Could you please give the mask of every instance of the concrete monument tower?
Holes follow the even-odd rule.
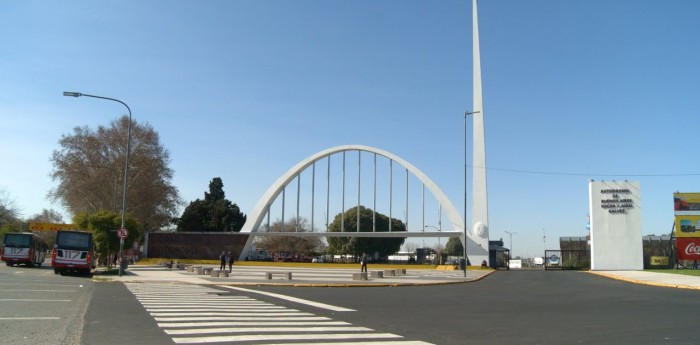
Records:
[[[484,123],[484,112],[482,98],[482,90],[479,35],[478,22],[477,0],[473,0],[473,107],[471,111],[473,119],[473,160],[472,169],[473,173],[472,196],[472,216],[474,220],[473,228],[473,242],[467,246],[468,255],[473,264],[479,264],[484,260],[489,261],[489,234],[487,186]]]

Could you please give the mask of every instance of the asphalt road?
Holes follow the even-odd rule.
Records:
[[[29,268],[22,266],[7,267],[3,261],[0,266],[0,344],[80,344],[85,312],[95,285],[89,278],[81,277],[55,275],[52,269],[45,264],[41,267]]]
[[[280,294],[352,309],[356,311],[333,311],[274,297],[236,290],[235,295],[244,295],[282,307],[290,308],[380,332],[400,335],[405,339],[437,344],[699,344],[700,338],[695,330],[697,312],[700,308],[700,291],[638,285],[614,280],[582,272],[568,271],[500,271],[478,282],[463,284],[405,287],[320,288],[278,287],[254,287],[249,289]],[[92,302],[86,316],[83,344],[121,344],[128,343],[173,344],[173,338],[160,329],[153,316],[149,315],[127,288],[122,283],[97,283]],[[208,286],[222,291],[222,297],[232,292],[228,289]],[[149,284],[130,285],[137,288]]]
[[[401,335],[403,339],[438,344],[699,344],[700,338],[695,330],[697,312],[700,308],[700,291],[638,285],[610,279],[582,272],[566,271],[512,271],[497,272],[479,282],[436,286],[340,288],[252,287],[254,291],[270,292],[351,309],[356,311],[335,311],[271,296],[210,286],[221,293],[208,293],[213,296],[244,295],[263,302],[370,329],[376,333]],[[38,268],[8,267],[1,265],[0,270],[0,343],[15,344],[173,344],[173,336],[166,334],[123,283],[95,283],[84,277],[58,276],[47,266]],[[201,287],[171,284],[183,289],[196,289]],[[131,288],[145,286],[150,284],[132,284]]]
[[[343,306],[359,312],[338,314],[336,318],[380,330],[399,334],[437,344],[700,344],[700,336],[696,330],[698,312],[700,308],[700,291],[656,287],[627,283],[577,271],[511,271],[498,272],[477,283],[437,286],[382,288],[312,289],[269,287],[259,289]]]

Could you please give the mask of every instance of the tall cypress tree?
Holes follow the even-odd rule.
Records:
[[[209,193],[205,192],[204,200],[198,199],[190,203],[184,211],[182,217],[177,220],[177,231],[182,232],[239,232],[247,220],[247,216],[241,212],[237,205],[226,199],[221,178],[217,177],[209,183]]]

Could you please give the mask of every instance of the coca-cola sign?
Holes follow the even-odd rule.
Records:
[[[676,237],[677,257],[680,260],[696,260],[700,259],[700,238],[682,238],[678,237],[677,239]]]

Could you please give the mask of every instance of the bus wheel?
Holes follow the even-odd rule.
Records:
[[[54,273],[57,274],[59,273],[59,269],[58,268],[54,268]]]
[[[6,265],[12,267],[13,265],[13,263],[7,262],[6,261]]]

